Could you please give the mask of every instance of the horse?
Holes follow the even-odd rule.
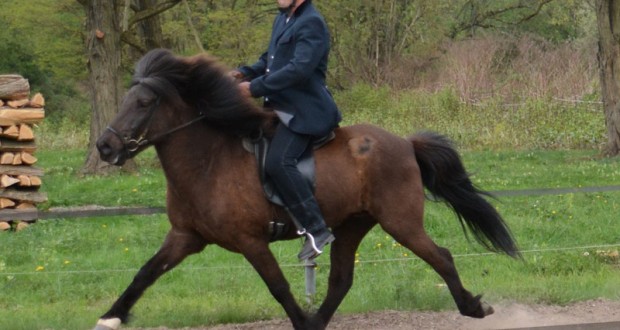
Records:
[[[336,128],[334,139],[315,151],[316,184],[315,194],[326,221],[336,239],[331,245],[327,294],[315,312],[302,309],[291,292],[290,286],[270,249],[270,221],[274,219],[290,220],[284,208],[267,201],[260,181],[255,157],[244,149],[242,139],[261,133],[268,136],[277,122],[276,117],[253,100],[240,94],[236,81],[228,75],[227,67],[210,55],[179,56],[166,49],[156,49],[147,53],[136,65],[131,86],[124,97],[118,113],[96,142],[102,160],[119,166],[146,148],[154,146],[167,181],[166,208],[171,227],[157,253],[141,267],[128,287],[98,321],[95,329],[117,329],[128,320],[129,311],[148,287],[188,256],[202,251],[208,245],[217,245],[230,251],[242,254],[260,276],[273,296],[282,306],[294,329],[324,329],[352,286],[356,251],[364,236],[377,224],[396,241],[429,264],[445,281],[460,313],[468,317],[482,318],[494,312],[492,307],[463,287],[449,250],[435,244],[423,228],[425,190],[452,208],[467,236],[470,232],[481,245],[492,251],[519,259],[520,253],[511,232],[499,213],[486,199],[488,193],[473,185],[456,149],[448,138],[435,132],[418,132],[408,138],[402,138],[374,125],[362,124]],[[293,225],[289,226],[281,240],[299,238]]]

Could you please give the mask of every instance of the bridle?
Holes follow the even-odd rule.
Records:
[[[155,111],[158,107],[160,103],[160,95],[156,100],[149,108],[149,116],[144,120],[144,124],[138,125],[145,128],[143,130],[136,139],[128,135],[123,135],[117,130],[111,126],[107,126],[106,129],[112,133],[122,141],[125,153],[130,156],[134,155],[141,147],[145,147],[153,144],[165,137],[171,134],[187,127],[205,118],[206,116],[203,112],[199,113],[199,116],[189,121],[162,133],[158,134],[151,138],[146,137],[149,131],[150,125],[154,116]]]

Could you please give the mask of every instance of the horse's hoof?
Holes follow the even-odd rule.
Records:
[[[485,302],[481,302],[481,305],[484,315],[483,317],[485,317],[494,313],[494,310],[492,306]]]
[[[110,319],[99,319],[94,329],[92,330],[117,330],[119,329],[121,324],[121,320],[118,318],[112,318]]]

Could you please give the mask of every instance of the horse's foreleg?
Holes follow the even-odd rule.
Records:
[[[343,226],[333,229],[336,239],[332,244],[330,255],[330,261],[331,263],[327,293],[325,298],[314,317],[317,321],[327,326],[333,315],[350,289],[353,283],[354,268],[355,260],[355,253],[363,238],[376,223],[370,219],[362,219],[346,222]]]
[[[159,277],[179,264],[184,258],[193,253],[200,252],[206,245],[205,241],[199,236],[188,233],[182,233],[171,230],[168,234],[163,244],[160,249],[138,272],[131,283],[128,287],[112,306],[110,310],[103,315],[98,322],[94,330],[115,330],[119,328],[121,322],[126,323],[128,319],[129,311],[147,288],[155,282]]]
[[[318,329],[308,324],[308,317],[298,304],[290,290],[290,286],[276,260],[266,242],[255,242],[253,243],[246,241],[247,244],[242,252],[245,257],[252,265],[266,284],[270,292],[277,301],[281,304],[292,323],[294,329]]]

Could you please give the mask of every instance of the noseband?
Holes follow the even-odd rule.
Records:
[[[148,134],[151,122],[154,116],[155,111],[158,107],[160,103],[160,97],[158,97],[156,101],[149,109],[149,115],[145,120],[145,124],[140,125],[144,128],[141,134],[139,134],[137,138],[133,138],[127,135],[123,135],[117,130],[111,126],[107,126],[106,129],[112,133],[122,141],[125,152],[130,156],[134,155],[139,148],[151,145],[160,140],[166,136],[189,126],[205,118],[205,114],[200,113],[198,117],[162,133],[158,134],[147,140],[146,135]]]

